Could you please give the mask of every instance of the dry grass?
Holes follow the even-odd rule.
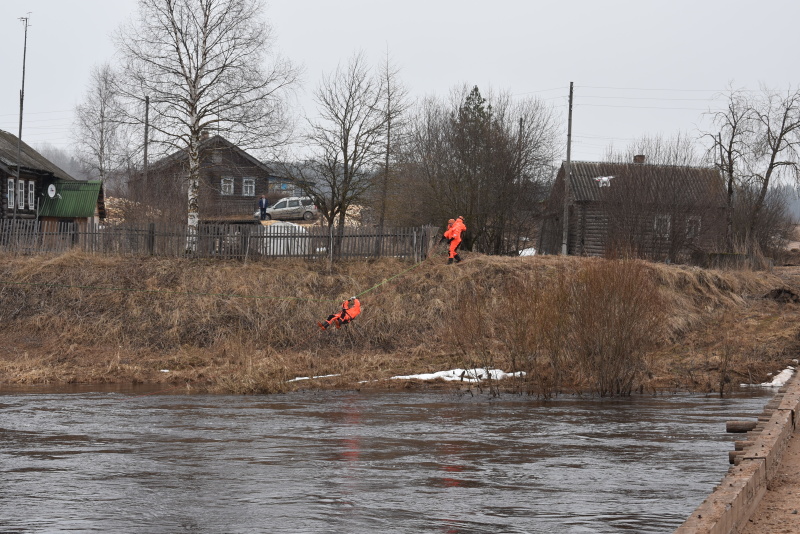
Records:
[[[771,289],[786,283],[773,273],[712,271],[678,266],[559,257],[490,257],[472,254],[459,266],[448,266],[438,257],[416,266],[394,259],[333,264],[285,260],[254,263],[148,258],[95,257],[72,253],[54,257],[0,257],[0,325],[0,339],[7,349],[0,359],[0,383],[115,382],[158,382],[192,391],[266,393],[313,387],[414,387],[409,383],[385,380],[394,375],[438,371],[446,368],[484,366],[529,372],[525,381],[503,385],[546,397],[564,391],[592,391],[602,394],[624,394],[634,390],[684,388],[717,391],[738,381],[757,382],[791,358],[798,339],[797,304],[782,304],[760,298]],[[315,325],[351,294],[362,294],[363,315],[345,329],[322,332]],[[295,376],[339,376],[291,383]]]

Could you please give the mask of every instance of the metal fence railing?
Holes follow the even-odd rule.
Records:
[[[213,257],[227,259],[256,259],[262,257],[338,258],[397,257],[418,260],[425,258],[434,241],[436,228],[431,226],[392,228],[358,227],[306,227],[292,224],[278,223],[267,226],[259,224],[201,224],[194,230],[185,225],[172,225],[157,223],[105,225],[106,224],[23,220],[2,220],[0,224],[0,251],[17,254],[60,253],[76,249],[87,253],[173,257]]]

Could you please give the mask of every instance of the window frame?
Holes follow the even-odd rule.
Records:
[[[690,215],[686,217],[686,239],[691,240],[698,238],[700,234],[702,227],[702,217],[699,215]]]
[[[17,184],[17,209],[21,210],[25,208],[25,180],[19,180]]]
[[[653,229],[655,237],[660,238],[669,238],[671,233],[671,222],[672,217],[668,214],[657,214],[654,218]]]
[[[242,178],[242,196],[255,197],[255,182],[256,182],[255,178]]]
[[[220,194],[223,196],[234,196],[234,191],[235,183],[234,178],[230,177],[222,177],[220,183]]]
[[[28,199],[29,209],[35,209],[35,181],[30,180],[27,182],[28,188],[27,195]]]
[[[12,209],[14,208],[16,195],[16,187],[14,178],[7,178],[7,208]]]

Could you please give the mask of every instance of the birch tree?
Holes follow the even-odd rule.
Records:
[[[198,221],[198,201],[200,166],[199,146],[202,132],[213,130],[244,149],[275,149],[287,141],[291,123],[287,105],[290,91],[298,78],[299,71],[292,63],[274,54],[272,28],[263,20],[263,4],[261,0],[139,0],[138,19],[118,30],[116,41],[122,60],[121,70],[125,75],[121,85],[128,100],[142,102],[148,95],[151,103],[151,128],[154,140],[166,151],[183,150],[188,154],[188,171],[186,178],[188,208],[187,219],[190,228],[195,228]]]
[[[120,167],[123,152],[119,134],[124,122],[124,115],[117,86],[117,76],[109,63],[93,66],[90,75],[89,84],[83,102],[76,107],[76,121],[74,135],[78,157],[88,175],[98,177],[105,182],[111,174]]]

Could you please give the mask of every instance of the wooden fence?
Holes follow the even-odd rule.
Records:
[[[259,224],[200,224],[195,231],[190,231],[186,225],[169,225],[158,223],[107,225],[27,220],[2,220],[0,224],[0,251],[17,254],[61,253],[74,249],[89,253],[104,254],[174,257],[211,257],[227,259],[255,259],[265,257],[298,257],[311,259],[334,258],[397,257],[418,261],[425,258],[434,241],[436,228],[429,226],[405,228],[377,228],[347,227],[340,229],[329,227],[305,227],[280,222],[267,226]]]

